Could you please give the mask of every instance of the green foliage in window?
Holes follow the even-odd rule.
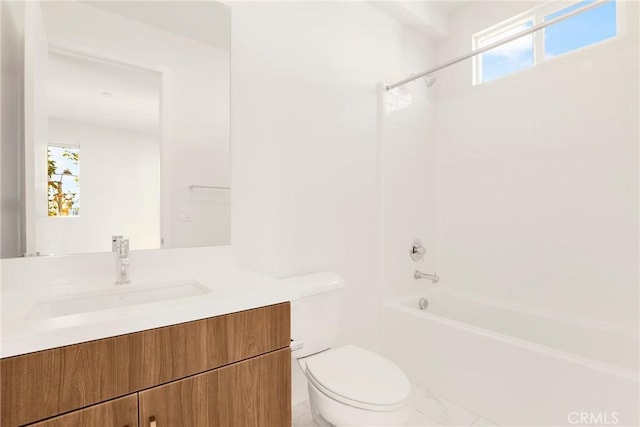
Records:
[[[48,216],[62,217],[63,216],[79,216],[80,211],[79,200],[79,149],[66,147],[49,146],[47,151],[48,157]]]

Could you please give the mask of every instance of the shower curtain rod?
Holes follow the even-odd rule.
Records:
[[[477,49],[437,66],[420,73],[414,74],[407,78],[386,86],[386,90],[388,91],[448,67],[488,51],[526,35],[531,34],[544,28],[594,8],[612,0],[598,0],[593,3],[575,10],[567,14],[549,21],[541,23],[521,32],[515,34],[479,49]]]

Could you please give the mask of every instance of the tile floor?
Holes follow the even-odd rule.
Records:
[[[456,404],[441,397],[431,394],[426,390],[416,385],[412,385],[412,401],[414,409],[409,425],[413,427],[444,426],[496,426],[496,424]],[[313,422],[308,401],[293,407],[293,427],[317,427],[317,425]]]

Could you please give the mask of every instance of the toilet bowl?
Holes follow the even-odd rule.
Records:
[[[308,380],[308,388],[312,415],[316,423],[322,426],[399,426],[406,425],[411,411],[409,400],[411,386],[405,374],[393,363],[374,353],[352,345],[348,345],[343,347],[332,349],[298,360]]]
[[[403,371],[390,361],[372,352],[353,345],[335,347],[338,328],[339,290],[344,287],[343,279],[329,272],[298,278],[302,296],[291,305],[292,356],[299,364],[306,377],[312,414],[315,422],[321,426],[392,426],[396,427],[407,425],[411,411],[410,398],[411,385]],[[312,290],[305,293],[305,289]]]

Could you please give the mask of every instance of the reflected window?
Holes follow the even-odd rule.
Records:
[[[48,216],[53,217],[76,217],[80,216],[80,177],[79,173],[80,151],[78,147],[68,147],[64,146],[48,145],[47,150],[48,182]]]

